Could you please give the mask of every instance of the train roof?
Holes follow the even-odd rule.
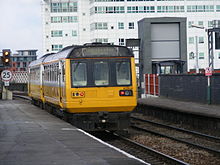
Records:
[[[134,56],[131,50],[123,46],[114,45],[95,43],[91,44],[87,44],[79,46],[79,45],[68,46],[64,48],[59,52],[57,53],[53,53],[47,54],[36,60],[30,63],[29,67],[39,65],[43,63],[47,63],[58,60],[62,59],[71,58],[85,58],[104,57],[132,57]]]

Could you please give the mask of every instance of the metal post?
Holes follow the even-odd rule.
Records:
[[[199,69],[198,58],[199,60],[198,53],[198,36],[195,36],[196,48],[196,73],[199,73]]]
[[[207,86],[207,103],[210,104],[211,104],[211,88],[210,77],[212,76],[207,76],[208,83]]]
[[[208,51],[209,55],[208,53],[209,57],[209,67],[213,68],[211,69],[214,70],[214,60],[213,62],[214,58],[213,56],[214,56],[213,50],[214,52],[213,48],[214,50],[213,45],[213,29],[208,29]]]
[[[156,96],[156,74],[153,74],[153,80],[154,92],[154,96]]]

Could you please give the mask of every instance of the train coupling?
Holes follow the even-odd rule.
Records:
[[[98,116],[101,123],[106,123],[109,117],[109,112],[103,111],[99,112],[98,111]]]

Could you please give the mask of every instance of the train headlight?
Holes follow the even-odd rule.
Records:
[[[72,97],[77,97],[78,98],[85,97],[85,92],[83,91],[74,91],[76,92],[72,92]]]
[[[133,91],[131,90],[120,90],[119,92],[119,96],[133,96]]]

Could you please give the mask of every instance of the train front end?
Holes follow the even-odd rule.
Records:
[[[134,57],[131,51],[125,47],[108,45],[103,46],[93,46],[83,47],[73,51],[66,62],[67,69],[66,70],[66,81],[66,102],[65,107],[68,114],[71,118],[71,122],[82,129],[95,131],[107,129],[108,130],[121,130],[127,128],[129,125],[129,120],[130,112],[137,106],[137,88]]]

